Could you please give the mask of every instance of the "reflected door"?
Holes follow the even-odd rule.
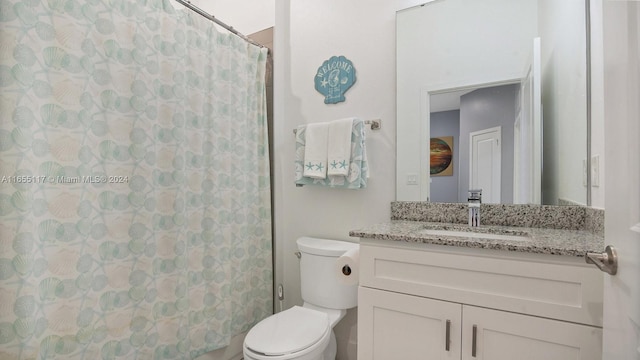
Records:
[[[501,197],[500,191],[501,185],[501,127],[495,127],[479,131],[470,133],[470,179],[469,189],[482,189],[482,203],[500,203]]]

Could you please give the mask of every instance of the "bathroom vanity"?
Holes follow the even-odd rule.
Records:
[[[602,248],[602,237],[589,231],[487,226],[470,231],[461,224],[432,223],[416,221],[393,221],[350,232],[351,236],[360,237],[360,281],[358,307],[358,359],[528,359],[563,360],[568,359],[601,360],[602,330],[603,273],[585,263],[584,253]]]

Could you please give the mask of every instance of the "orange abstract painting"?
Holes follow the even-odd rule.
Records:
[[[430,176],[453,176],[453,136],[447,136],[445,137],[430,138]]]

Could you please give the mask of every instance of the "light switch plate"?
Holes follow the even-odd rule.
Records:
[[[599,187],[600,172],[599,155],[595,155],[591,157],[591,183],[592,187]]]
[[[413,173],[409,173],[411,174],[407,174],[407,185],[418,185],[418,175]]]

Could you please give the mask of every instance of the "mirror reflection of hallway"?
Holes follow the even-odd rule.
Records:
[[[483,168],[479,169],[483,179],[487,179],[486,175],[491,174],[493,180],[484,184],[493,183],[491,189],[483,189],[483,203],[514,203],[514,165],[516,153],[514,147],[517,142],[514,136],[516,121],[521,115],[518,111],[518,104],[523,103],[522,96],[521,83],[516,82],[508,84],[494,86],[488,85],[453,91],[444,91],[429,95],[430,108],[432,111],[429,115],[429,128],[430,138],[453,137],[454,148],[453,161],[454,168],[452,176],[430,176],[430,193],[432,202],[467,202],[467,191],[471,188],[478,188],[482,186],[474,186],[472,179],[473,169],[470,137],[473,133],[497,127],[501,128],[500,147],[499,158],[491,163],[489,172],[485,173]],[[494,154],[498,154],[495,149],[483,147],[481,151],[490,150]],[[488,193],[496,193],[490,197]]]

